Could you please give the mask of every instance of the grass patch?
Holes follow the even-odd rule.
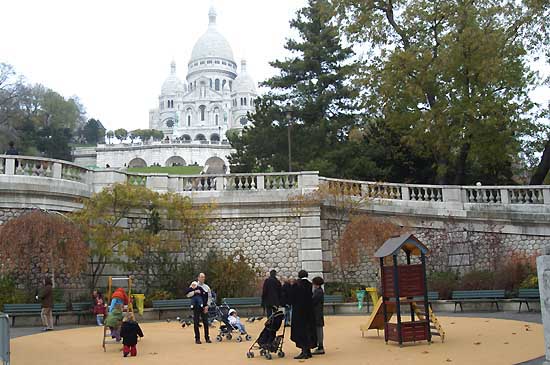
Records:
[[[128,168],[126,172],[135,173],[158,173],[178,175],[189,175],[198,174],[202,171],[203,167],[199,166],[173,166],[169,167],[155,166],[149,166],[151,167],[132,168]]]

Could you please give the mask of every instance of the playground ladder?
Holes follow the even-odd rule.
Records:
[[[443,343],[445,339],[445,332],[441,324],[438,319],[433,312],[431,306],[428,306],[429,315],[430,319],[430,328],[432,336],[440,336]],[[421,312],[419,307],[413,301],[412,306],[415,313],[420,320],[425,320],[425,313]]]

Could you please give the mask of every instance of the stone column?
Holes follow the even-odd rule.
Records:
[[[320,207],[312,211],[305,212],[300,218],[300,245],[299,252],[300,268],[308,271],[310,280],[317,275],[323,277],[323,265],[322,250],[321,235],[320,212]]]
[[[546,359],[543,365],[550,365],[550,246],[547,246],[544,251],[543,255],[537,257],[537,267],[539,287],[540,295],[542,319],[544,327],[545,349]]]

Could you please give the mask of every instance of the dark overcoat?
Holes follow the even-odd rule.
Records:
[[[120,335],[123,339],[123,344],[129,346],[135,346],[138,340],[138,336],[143,337],[143,333],[138,323],[134,321],[126,321],[122,323]]]
[[[262,306],[265,307],[279,306],[281,303],[281,282],[275,277],[271,276],[265,280],[263,285],[262,298]]]
[[[317,340],[313,307],[312,294],[312,284],[306,279],[300,279],[291,292],[292,298],[291,302],[293,307],[291,327],[291,340],[296,343],[296,347],[303,349],[311,349],[317,346]]]
[[[314,316],[315,320],[315,324],[318,328],[324,326],[324,290],[320,287],[313,290],[313,297],[312,297]]]

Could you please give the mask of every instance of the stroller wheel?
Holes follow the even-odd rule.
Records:
[[[221,342],[222,340],[222,336],[218,335],[217,337],[216,335],[216,341]]]
[[[265,354],[265,357],[267,360],[271,360],[272,358],[272,356],[270,352],[268,350]]]
[[[254,353],[250,351],[249,352],[248,351],[246,355],[247,357],[248,358],[254,358]]]
[[[249,341],[253,338],[251,336],[247,334],[245,337],[246,341]]]
[[[263,356],[265,356],[266,352],[266,350],[265,349],[261,349],[260,351],[260,355]]]
[[[242,337],[240,336],[239,335],[236,339],[236,341],[240,343],[241,341],[242,343]]]
[[[231,340],[232,339],[232,335],[228,333],[226,336],[227,341],[228,340]]]
[[[283,351],[279,351],[277,355],[279,355],[277,356],[281,358],[285,357],[285,353]]]

